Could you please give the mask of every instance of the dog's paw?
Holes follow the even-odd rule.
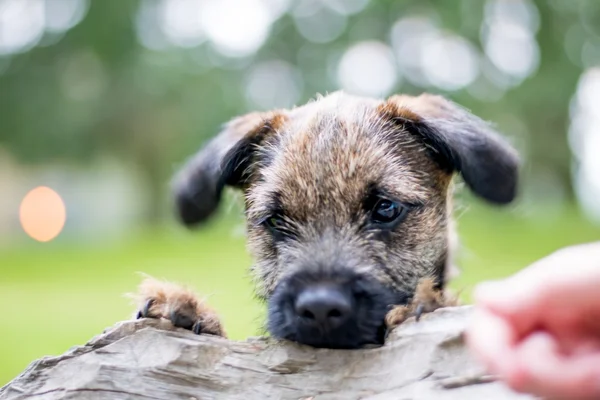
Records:
[[[446,290],[440,290],[435,287],[435,281],[430,278],[422,278],[416,288],[415,293],[411,301],[408,305],[402,305],[394,307],[386,316],[385,322],[388,329],[393,329],[404,322],[412,316],[418,321],[423,314],[432,312],[440,308],[454,306],[458,305],[458,298]]]
[[[136,318],[162,318],[170,320],[174,326],[191,330],[197,334],[206,333],[226,337],[225,332],[216,313],[200,300],[193,291],[173,283],[158,280],[147,276],[139,286],[137,297],[138,307]]]
[[[389,331],[390,330],[396,327],[401,324],[405,321],[412,316],[412,308],[408,305],[404,305],[400,306],[396,306],[391,310],[387,314],[385,318],[385,324]]]

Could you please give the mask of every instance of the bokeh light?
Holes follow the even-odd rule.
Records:
[[[419,16],[411,16],[400,18],[391,28],[390,37],[393,48],[402,74],[408,81],[417,86],[430,86],[430,82],[423,64],[423,60],[427,49],[426,45],[439,35],[438,28],[434,21],[428,18]]]
[[[202,43],[205,39],[205,34],[201,23],[202,3],[196,1],[164,0],[161,5],[161,28],[168,38],[174,45],[182,47],[193,47]],[[148,7],[147,5],[141,4],[141,7]]]
[[[24,198],[21,203],[19,213],[21,225],[25,232],[33,239],[42,242],[47,242],[52,240],[58,236],[64,227],[66,220],[66,210],[65,205],[61,197],[55,191],[48,187],[40,186],[30,191]]]
[[[0,54],[7,54],[25,51],[36,45],[42,36],[44,28],[44,7],[43,0],[0,0],[0,8],[2,11],[0,14]]]
[[[456,35],[446,35],[440,34],[431,39],[426,47],[428,49],[423,54],[423,65],[429,80],[432,84],[442,89],[449,91],[453,91],[461,89],[469,85],[477,78],[479,71],[479,60],[477,51],[473,45],[463,37]]]
[[[511,84],[516,85],[529,76],[537,69],[540,59],[540,52],[538,44],[535,38],[535,34],[539,26],[539,18],[536,6],[527,0],[493,0],[486,3],[484,22],[482,26],[481,38],[486,55],[498,69],[511,78]]]
[[[368,4],[370,0],[321,0],[326,6],[332,9],[341,14],[350,15],[358,13],[364,9]]]
[[[201,20],[207,35],[220,53],[232,57],[241,57],[251,55],[259,49],[268,37],[273,20],[265,2],[258,0],[246,0],[242,2],[235,0],[220,0],[218,1],[210,1],[203,3],[204,9],[201,15]]]
[[[391,48],[383,43],[375,41],[367,41],[356,44],[348,49],[341,58],[338,68],[338,79],[342,88],[349,93],[379,97],[390,94],[398,81],[398,73],[396,69],[394,56]]]
[[[69,57],[65,59],[61,69],[58,71],[60,87],[65,96],[75,101],[85,101],[99,98],[108,85],[108,78],[104,67],[101,60],[95,52],[91,49],[87,49],[72,53]]]
[[[159,2],[141,1],[135,18],[137,35],[144,46],[154,50],[163,50],[169,46],[192,48],[198,46],[207,40],[221,54],[228,57],[245,57],[254,54],[264,43],[268,37],[272,24],[288,7],[287,2],[282,0],[247,0],[240,2],[233,0],[163,0]]]
[[[89,9],[89,0],[0,0],[0,55],[25,52],[39,43],[45,32],[60,33],[70,29],[81,21]]]
[[[45,27],[48,32],[62,32],[70,29],[82,21],[89,9],[89,0],[45,0]]]
[[[297,30],[307,40],[314,43],[327,43],[332,41],[339,37],[345,31],[347,24],[347,17],[344,15],[322,4],[317,0],[304,0],[297,3],[292,13]]]
[[[284,61],[277,60],[263,62],[256,65],[250,72],[247,78],[246,91],[246,96],[249,101],[249,105],[251,109],[257,108],[259,109],[288,108],[296,105],[300,97],[303,87],[303,80],[301,75],[294,66]]]
[[[592,217],[600,221],[600,173],[600,158],[599,154],[600,146],[600,68],[593,68],[583,73],[579,81],[578,88],[573,98],[571,108],[572,120],[569,132],[569,142],[574,155],[575,155],[574,186],[584,210]]]

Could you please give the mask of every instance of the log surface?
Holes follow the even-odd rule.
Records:
[[[288,342],[280,342],[260,338],[239,342],[206,335],[197,335],[174,327],[166,320],[141,320],[121,322],[85,344],[57,357],[48,357],[35,361],[20,375],[0,390],[0,399],[170,399],[291,399],[318,400],[333,399],[406,400],[410,399],[469,400],[532,399],[510,391],[507,387],[484,374],[465,348],[463,334],[471,308],[467,306],[439,310],[423,317],[419,322],[409,320],[391,333],[383,347],[359,350],[340,350],[316,349]]]

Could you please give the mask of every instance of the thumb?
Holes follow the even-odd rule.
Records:
[[[534,328],[538,321],[536,317],[541,312],[543,312],[544,304],[543,300],[547,295],[546,289],[542,288],[530,288],[527,284],[518,282],[511,282],[511,278],[500,281],[486,282],[481,284],[476,287],[474,296],[476,305],[486,308],[498,315],[500,315],[508,319],[518,335]]]
[[[505,280],[482,283],[476,288],[474,296],[477,304],[487,308],[496,313],[510,318],[517,329],[522,332],[529,329],[540,320],[537,317],[552,310],[561,309],[571,309],[575,311],[592,307],[600,311],[600,243],[589,244],[577,246],[561,250],[533,264],[524,270]]]

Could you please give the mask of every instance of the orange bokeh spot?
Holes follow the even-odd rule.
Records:
[[[66,210],[64,202],[56,192],[48,187],[40,186],[30,191],[23,199],[20,206],[20,222],[25,232],[34,239],[41,242],[46,242],[50,241],[59,235],[63,228],[66,220]]]

